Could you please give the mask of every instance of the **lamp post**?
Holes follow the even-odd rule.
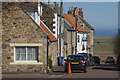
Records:
[[[60,11],[60,20],[59,33],[59,66],[61,66],[61,32],[62,20],[62,4],[63,6],[62,0],[61,0]]]

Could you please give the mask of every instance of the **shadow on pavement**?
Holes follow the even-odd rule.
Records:
[[[72,73],[85,73],[82,71],[72,71]]]
[[[51,71],[53,72],[49,72],[46,74],[51,75],[62,75],[66,73],[63,71]]]
[[[104,70],[115,71],[120,71],[120,67],[119,69],[117,64],[102,64],[97,66],[96,66],[91,69],[95,69]]]

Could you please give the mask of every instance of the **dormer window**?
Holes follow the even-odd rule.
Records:
[[[79,25],[82,27],[83,27],[83,25]]]
[[[27,12],[31,15],[29,16],[32,16],[35,21],[35,12]]]

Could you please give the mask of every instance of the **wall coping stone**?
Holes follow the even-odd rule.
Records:
[[[42,65],[44,63],[42,62],[10,62],[10,65]]]
[[[10,46],[43,46],[43,44],[41,43],[10,43]]]

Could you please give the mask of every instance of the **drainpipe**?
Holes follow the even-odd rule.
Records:
[[[49,67],[48,63],[48,59],[49,51],[49,36],[47,34],[47,74],[49,72],[48,67]]]

